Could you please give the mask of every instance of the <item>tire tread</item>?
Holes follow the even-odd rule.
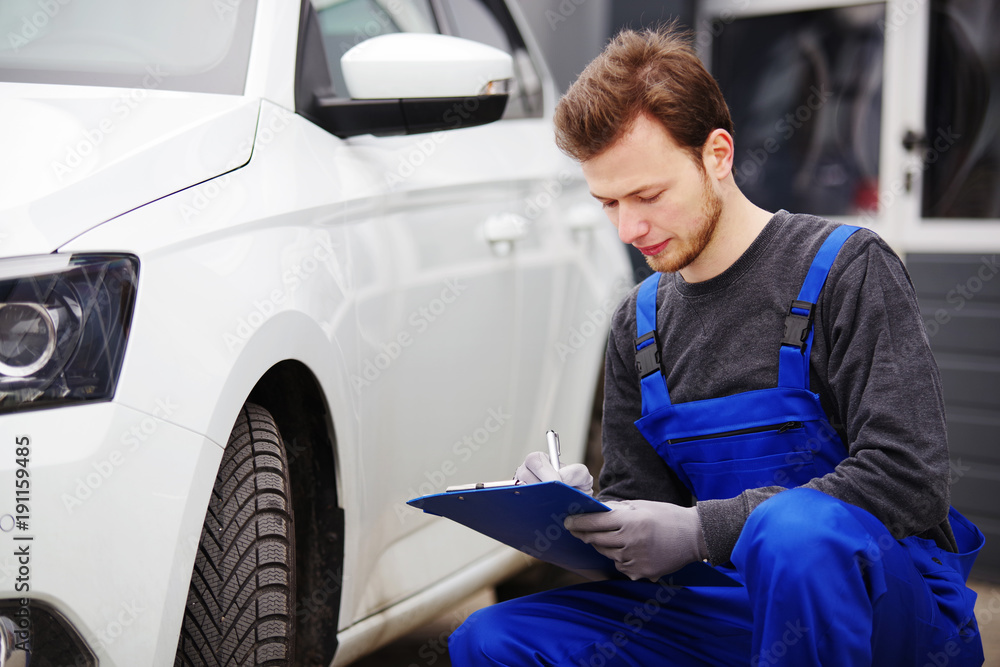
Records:
[[[287,460],[278,430],[271,415],[264,409],[248,402],[242,409],[226,447],[207,511],[184,614],[175,666],[233,667],[247,665],[274,667],[289,665],[293,656],[294,592],[294,533]]]

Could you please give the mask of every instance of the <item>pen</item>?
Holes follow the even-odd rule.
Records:
[[[561,467],[560,460],[559,461],[560,452],[559,435],[553,430],[547,430],[546,435],[550,459],[553,467],[558,471]]]

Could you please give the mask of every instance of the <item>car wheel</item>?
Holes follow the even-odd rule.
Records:
[[[277,427],[268,410],[248,402],[241,410],[226,447],[208,507],[194,567],[178,647],[175,665],[229,665],[290,666],[294,655],[295,563],[293,517],[287,456]]]

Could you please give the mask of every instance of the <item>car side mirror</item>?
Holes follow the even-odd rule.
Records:
[[[513,77],[512,57],[504,51],[473,41],[439,34],[398,33],[375,37],[355,45],[342,56],[341,63],[350,98],[319,97],[313,110],[317,121],[326,130],[342,138],[363,134],[386,135],[412,134],[480,125],[500,119],[507,103],[509,83]]]

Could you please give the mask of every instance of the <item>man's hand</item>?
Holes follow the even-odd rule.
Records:
[[[567,516],[564,525],[574,536],[595,547],[597,551],[615,561],[617,569],[633,580],[646,578],[654,581],[667,574],[674,572],[689,563],[707,558],[708,554],[697,510],[668,503],[640,500],[606,502],[612,511]]]
[[[523,464],[516,470],[514,479],[519,483],[535,483],[545,481],[561,481],[589,495],[593,495],[593,478],[586,466],[578,463],[564,466],[557,471],[552,465],[548,455],[541,452],[532,452],[526,458]]]

